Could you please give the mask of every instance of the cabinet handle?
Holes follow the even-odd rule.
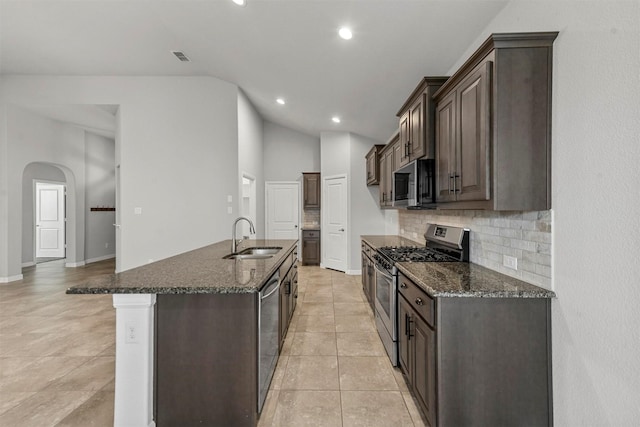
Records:
[[[416,305],[420,306],[424,305],[424,303],[422,299],[418,297],[415,301]]]
[[[405,314],[405,334],[408,338],[409,341],[413,335],[411,333],[411,324],[413,321],[410,315],[409,314]]]
[[[408,146],[409,143],[407,143],[409,142],[405,143],[405,157],[407,157],[409,155],[408,150],[409,149]]]
[[[401,288],[406,289],[407,287],[407,286],[403,281],[400,285]]]
[[[407,156],[410,156],[412,151],[411,149],[412,145],[412,142],[410,141],[407,142],[408,148],[408,152]]]
[[[456,193],[460,190],[457,189],[457,178],[461,177],[460,176],[455,174],[453,175],[454,183],[454,190],[453,188],[454,193]]]
[[[451,194],[452,192],[452,188],[453,186],[451,185],[451,181],[453,178],[453,174],[451,174],[450,173],[449,178],[448,193]],[[455,187],[455,182],[454,185]]]

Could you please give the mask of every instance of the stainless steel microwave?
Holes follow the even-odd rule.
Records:
[[[435,161],[432,159],[419,159],[413,161],[397,170],[393,174],[393,207],[405,207],[409,209],[435,209]]]

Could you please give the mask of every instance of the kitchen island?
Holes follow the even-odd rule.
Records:
[[[243,243],[238,252],[251,247],[271,248],[272,254],[251,258],[223,259],[230,253],[231,241],[228,240],[113,275],[102,277],[68,289],[69,294],[113,294],[116,311],[116,366],[114,424],[138,426],[211,425],[256,425],[260,410],[295,303],[297,277],[296,272],[297,240],[248,240]]]

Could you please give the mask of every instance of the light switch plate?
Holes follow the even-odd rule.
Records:
[[[232,214],[233,212],[233,208],[230,206],[228,206],[227,210],[228,214]]]
[[[227,197],[227,201],[228,203],[232,203],[233,200],[232,195],[228,195]]]

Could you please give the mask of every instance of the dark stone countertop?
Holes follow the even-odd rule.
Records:
[[[420,263],[403,262],[396,263],[397,269],[428,293],[431,297],[472,297],[495,298],[554,298],[556,293],[473,263],[459,262],[432,262]]]
[[[496,298],[555,298],[555,293],[551,291],[528,283],[476,264],[463,262],[400,262],[395,264],[401,272],[419,286],[429,295],[435,298],[440,297],[473,297]],[[420,243],[395,235],[382,235],[368,236],[364,235],[360,238],[374,248],[385,246],[424,246]]]
[[[245,240],[239,246],[238,251],[251,247],[283,247],[273,257],[265,259],[221,259],[230,252],[231,240],[226,240],[162,260],[108,276],[102,276],[91,279],[85,284],[67,288],[67,294],[133,294],[137,293],[152,294],[200,294],[223,293],[250,293],[257,292],[285,260],[287,256],[297,244],[297,240]]]
[[[373,248],[376,249],[385,246],[424,246],[424,244],[396,235],[362,235],[361,239],[367,243]]]

